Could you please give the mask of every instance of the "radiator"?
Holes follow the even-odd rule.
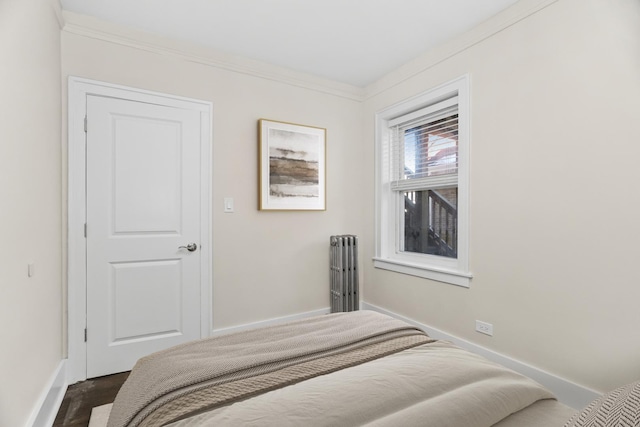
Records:
[[[330,237],[330,292],[331,312],[344,312],[358,310],[359,306],[358,273],[358,238],[354,235],[337,235]]]

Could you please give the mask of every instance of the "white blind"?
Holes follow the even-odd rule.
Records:
[[[391,133],[391,188],[398,191],[414,189],[426,189],[436,187],[457,185],[458,161],[458,100],[456,96],[448,99],[389,121]]]

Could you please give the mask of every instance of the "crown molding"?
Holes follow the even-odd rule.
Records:
[[[67,11],[58,12],[60,5],[60,0],[52,0],[62,29],[67,33],[104,41],[234,72],[274,81],[293,86],[361,102],[376,96],[426,71],[440,63],[466,50],[558,1],[559,0],[522,0],[470,30],[410,61],[364,88],[346,84],[259,61],[232,55],[216,50],[191,43],[177,40],[110,23],[96,18]]]
[[[559,0],[521,0],[513,5],[470,30],[412,60],[387,74],[377,81],[367,86],[364,90],[364,99],[370,99],[424,72],[438,64],[506,29],[558,1]]]
[[[64,17],[63,16],[63,12],[60,0],[50,0],[51,5],[56,16],[58,23],[60,29],[63,29],[65,25]]]
[[[62,15],[64,24],[63,31],[67,33],[87,37],[179,59],[282,83],[297,87],[361,102],[365,93],[362,88],[307,74],[259,61],[232,55],[191,43],[177,40],[110,23],[96,18],[63,10]]]

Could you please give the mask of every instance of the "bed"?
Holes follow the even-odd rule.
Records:
[[[563,427],[576,411],[556,401],[550,391],[528,378],[449,343],[431,339],[420,329],[401,321],[369,310],[325,315],[274,326],[204,339],[174,347],[140,359],[116,397],[107,427],[148,427],[169,425],[173,427],[216,426],[343,426],[526,427]]]

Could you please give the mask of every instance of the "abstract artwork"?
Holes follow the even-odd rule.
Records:
[[[260,169],[259,210],[325,210],[325,148],[326,130],[321,128],[261,119],[259,123]]]

